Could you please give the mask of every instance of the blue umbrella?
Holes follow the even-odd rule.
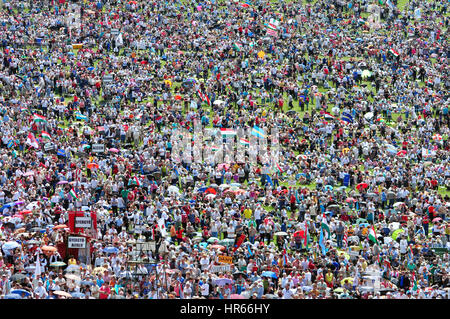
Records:
[[[113,253],[117,253],[119,252],[118,248],[111,246],[104,248],[103,251],[109,254]]]
[[[25,294],[25,296],[29,296],[32,294],[28,291],[23,289],[14,289],[16,290],[12,290],[11,293],[12,294],[16,294],[20,296],[22,296],[22,294]]]
[[[205,192],[207,188],[208,187],[203,187],[201,188],[200,188],[196,191],[201,192]]]
[[[22,297],[21,296],[17,294],[11,293],[12,294],[8,294],[4,296],[4,299],[22,299]]]
[[[80,285],[87,285],[89,286],[95,284],[91,281],[85,280],[81,281],[80,280]]]
[[[264,271],[261,275],[261,277],[268,277],[275,278],[276,280],[277,276],[276,273],[271,271]]]
[[[2,248],[5,250],[11,250],[22,246],[18,243],[14,241],[10,241],[3,244]]]
[[[82,298],[86,295],[85,294],[78,292],[73,292],[75,293],[71,293],[72,297],[77,298]]]
[[[323,188],[327,191],[328,190],[333,190],[333,187],[330,185],[327,185]]]

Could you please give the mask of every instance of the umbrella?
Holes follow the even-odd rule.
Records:
[[[358,190],[364,189],[368,188],[368,184],[363,182],[363,183],[358,184],[356,187]]]
[[[109,151],[114,153],[118,153],[119,151],[119,149],[115,148],[110,148]]]
[[[393,207],[396,208],[400,206],[405,205],[403,202],[397,202],[395,203],[394,203]]]
[[[275,279],[277,278],[277,274],[275,272],[269,271],[264,271],[261,275],[261,277],[270,277]]]
[[[399,157],[405,157],[407,153],[406,150],[402,150],[396,153],[398,154],[395,154]]]
[[[214,188],[210,187],[211,188],[206,189],[205,193],[210,194],[215,194],[213,195],[217,194],[217,192]]]
[[[436,223],[441,221],[443,220],[439,217],[435,218],[431,221],[434,223]]]
[[[96,168],[97,170],[99,167],[100,166],[96,163],[88,163],[87,166],[88,169]]]
[[[22,294],[25,294],[25,296],[29,296],[32,294],[28,291],[23,289],[14,289],[16,290],[11,290],[11,294],[16,294],[20,296],[22,296]]]
[[[69,293],[64,291],[58,290],[59,291],[54,291],[55,296],[56,295],[63,296],[69,298],[70,298],[73,296]]]
[[[22,299],[22,297],[20,295],[11,293],[12,294],[8,294],[4,296],[4,299]]]
[[[436,135],[435,133],[432,137],[433,140],[437,140],[438,141],[442,140],[442,136],[441,135],[436,133]]]
[[[57,251],[56,247],[52,246],[45,245],[41,247],[41,249],[42,251],[55,252]]]
[[[396,240],[401,233],[404,233],[404,230],[402,229],[398,229],[394,231],[391,236],[393,240]]]
[[[225,250],[226,248],[225,246],[216,244],[215,245],[211,245],[210,248],[213,249]]]
[[[345,200],[347,203],[353,202],[357,202],[356,201],[354,198],[350,197]]]
[[[50,267],[61,267],[66,266],[66,263],[62,262],[54,262],[50,264]]]
[[[327,185],[324,187],[325,191],[332,190],[333,190],[333,187],[331,185]]]
[[[238,271],[238,272],[233,273],[233,276],[236,278],[240,276],[247,277],[247,274],[243,272]]]
[[[361,72],[361,77],[364,78],[370,77],[372,75],[371,71],[367,70],[363,70],[362,74]]]
[[[218,187],[221,189],[229,188],[231,186],[227,184],[222,184]]]
[[[247,299],[243,296],[238,294],[232,294],[227,298],[232,299]]]
[[[103,251],[109,254],[115,253],[116,255],[119,251],[120,250],[116,247],[110,246],[105,248],[104,247]]]
[[[365,119],[369,120],[373,118],[374,114],[371,112],[369,112],[365,114],[364,117]]]
[[[217,196],[213,194],[209,194],[204,197],[209,200],[210,200],[216,197]]]
[[[390,223],[389,226],[392,226],[392,229],[395,230],[399,229],[400,225],[400,223],[398,222],[392,222],[394,223]]]
[[[80,281],[81,279],[82,278],[76,275],[71,274],[67,274],[64,276],[68,279],[76,281]]]
[[[169,186],[167,190],[169,193],[179,193],[179,188],[173,185],[171,186]]]
[[[334,289],[334,292],[339,294],[344,292],[344,289],[342,288],[336,288],[338,289]]]
[[[78,292],[75,292],[71,293],[71,296],[74,298],[84,298],[85,296],[85,294]]]
[[[281,231],[279,232],[277,232],[273,235],[280,236],[287,236],[288,234],[288,233]]]
[[[92,272],[95,274],[102,273],[108,270],[107,268],[101,267],[98,267],[94,268]]]
[[[28,277],[26,275],[21,273],[19,273],[12,275],[9,279],[10,281],[15,282],[20,282],[24,280],[24,279]]]
[[[206,241],[209,243],[214,243],[219,241],[219,238],[215,237],[211,237]]]
[[[78,284],[83,285],[90,286],[95,284],[91,281],[87,280],[83,280]]]
[[[354,280],[354,278],[350,277],[348,277],[341,280],[341,285],[344,285],[345,281],[350,282],[348,283],[352,284]]]
[[[214,281],[215,285],[222,286],[228,284],[230,284],[234,281],[228,278],[218,278]]]
[[[77,265],[69,265],[65,270],[65,272],[70,273],[78,272],[80,271],[80,267]]]
[[[20,247],[22,246],[18,243],[14,241],[9,241],[2,245],[2,249],[5,250],[12,250]]]
[[[356,220],[356,224],[367,223],[369,222],[365,219],[361,218],[360,218]]]
[[[223,240],[218,243],[226,246],[228,246],[234,243],[234,239],[227,238]]]
[[[53,230],[64,229],[64,228],[68,228],[68,226],[64,224],[60,224],[58,225],[54,227],[53,226]]]
[[[66,184],[68,184],[68,181],[63,180],[63,181],[58,182],[57,185]]]

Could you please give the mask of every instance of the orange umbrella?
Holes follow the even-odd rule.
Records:
[[[175,100],[181,100],[182,97],[180,95],[176,95],[175,98]]]
[[[99,166],[99,165],[95,163],[88,163],[87,166],[88,169],[97,168],[98,170]]]
[[[64,224],[60,224],[58,225],[54,227],[53,226],[53,230],[64,229],[62,228],[67,228],[68,226]]]
[[[52,246],[45,245],[41,247],[42,252],[43,251],[52,252],[56,252],[57,250],[57,248],[53,246]]]
[[[206,189],[205,194],[211,193],[212,194],[217,194],[217,191],[213,188],[209,187],[211,188]]]

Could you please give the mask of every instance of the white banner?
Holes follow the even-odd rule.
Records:
[[[82,237],[68,237],[68,248],[85,248],[86,246],[86,238]]]

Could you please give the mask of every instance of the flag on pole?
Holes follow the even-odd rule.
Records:
[[[80,112],[75,112],[75,115],[77,120],[81,120],[88,121],[88,117],[84,115]]]
[[[378,243],[377,238],[377,237],[373,224],[372,227],[369,229],[368,238],[375,243]]]
[[[74,189],[72,188],[69,193],[72,197],[74,199],[78,199],[78,197]]]
[[[325,230],[325,231],[327,235],[327,239],[329,239],[331,235],[330,228],[327,221],[326,216],[324,213],[322,218],[321,225],[321,229]]]
[[[48,140],[51,140],[51,136],[48,132],[44,131],[41,132],[41,137]]]
[[[278,163],[275,163],[277,170],[279,173],[283,173],[284,171],[283,170]]]
[[[288,262],[286,250],[286,248],[284,248],[283,251],[283,266],[285,266],[289,263]]]
[[[353,117],[350,113],[346,112],[343,112],[341,117],[342,121],[344,121],[348,123],[352,123],[354,122]]]
[[[240,52],[242,49],[242,44],[236,42],[233,44],[233,48],[237,51]]]
[[[205,93],[205,98],[208,105],[209,106],[211,106],[211,102],[208,95],[206,94]]]
[[[136,176],[134,176],[134,181],[138,187],[139,186],[141,185],[139,181],[139,178]]]
[[[392,47],[389,51],[389,53],[390,53],[396,57],[398,57],[400,54],[394,49]]]
[[[198,88],[197,93],[202,101],[206,100],[205,99],[205,97],[203,93],[202,93]]]
[[[249,140],[247,140],[243,138],[240,139],[240,144],[245,146],[249,146]]]
[[[36,113],[34,113],[33,116],[33,121],[36,122],[41,122],[46,123],[47,121],[46,117],[40,115]]]
[[[325,246],[324,239],[324,228],[321,228],[321,230],[319,240],[319,245],[321,249],[322,253],[322,255],[325,255],[327,251],[327,250]]]
[[[235,130],[227,128],[221,128],[220,130],[222,135],[225,136],[233,136],[237,134]]]
[[[26,143],[31,146],[35,148],[39,148],[39,145],[33,133],[30,132],[27,137],[27,139]]]
[[[252,130],[251,133],[253,135],[260,138],[265,138],[266,136],[263,129],[258,127],[258,126],[255,125]]]
[[[36,264],[34,273],[34,277],[35,279],[39,278],[40,274],[41,276],[42,270],[39,257],[39,253],[36,253]]]

